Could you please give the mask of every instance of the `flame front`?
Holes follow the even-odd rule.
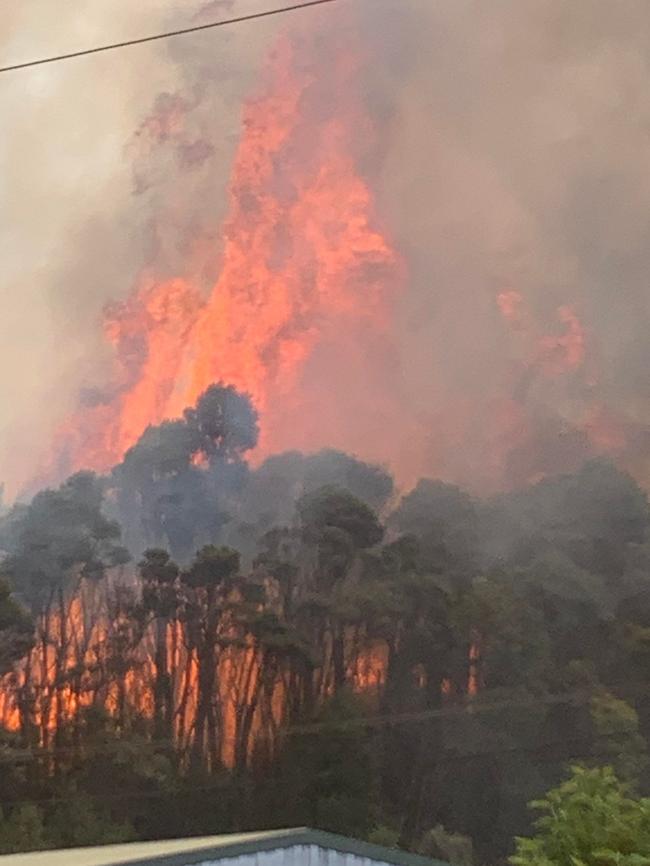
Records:
[[[82,409],[63,427],[55,445],[59,475],[82,467],[105,470],[116,464],[149,424],[180,415],[213,382],[224,381],[251,395],[262,418],[262,449],[295,445],[300,438],[300,375],[315,346],[330,334],[344,342],[346,333],[380,333],[387,330],[399,275],[395,253],[375,225],[373,196],[355,167],[355,139],[368,133],[368,123],[352,93],[356,65],[343,57],[332,70],[327,93],[345,94],[345,99],[325,106],[320,84],[288,37],[284,37],[273,53],[264,75],[264,90],[244,106],[242,135],[234,160],[229,191],[230,213],[222,232],[223,250],[211,246],[205,255],[221,261],[220,276],[206,297],[184,278],[160,281],[144,274],[131,297],[106,309],[105,334],[115,353],[114,381],[110,397],[99,405]]]

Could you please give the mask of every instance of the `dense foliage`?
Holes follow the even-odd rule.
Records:
[[[180,420],[149,429],[107,478],[81,473],[5,513],[0,522],[0,712],[4,727],[0,739],[0,851],[307,824],[431,854],[462,866],[506,860],[517,841],[516,865],[619,863],[641,866],[634,828],[647,820],[647,803],[633,807],[619,779],[647,790],[650,717],[646,683],[650,662],[650,513],[646,496],[631,478],[605,462],[590,462],[575,474],[547,479],[525,489],[483,501],[441,481],[423,480],[400,500],[386,471],[339,452],[277,454],[253,470],[244,459],[257,440],[257,418],[248,401],[230,388],[217,384]],[[591,848],[575,836],[583,797],[600,796],[589,819],[600,828]],[[547,813],[533,839],[526,804],[558,785],[541,804]],[[621,842],[613,839],[600,809],[620,811],[628,836]],[[586,767],[563,784],[569,764],[578,761]]]
[[[610,768],[597,768],[588,770],[575,766],[570,779],[551,791],[543,799],[530,805],[544,814],[536,821],[537,834],[532,838],[517,838],[517,854],[510,859],[513,866],[547,866],[552,863],[561,866],[647,866],[650,862],[650,799],[631,796],[626,786],[622,784]]]

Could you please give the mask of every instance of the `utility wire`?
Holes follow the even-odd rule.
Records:
[[[453,763],[493,756],[512,754],[526,754],[531,755],[542,754],[557,747],[580,746],[584,744],[587,748],[581,751],[577,749],[558,760],[564,762],[597,758],[612,758],[611,750],[606,748],[589,748],[589,736],[568,738],[560,738],[549,740],[530,746],[516,744],[495,748],[461,751],[457,748],[442,749],[437,756],[440,763]],[[0,800],[0,805],[6,807],[28,804],[40,804],[72,802],[82,796],[100,803],[123,800],[158,799],[166,797],[173,798],[201,791],[214,791],[219,789],[219,780],[216,776],[214,782],[208,784],[173,787],[155,790],[122,790],[118,792],[101,792],[89,793],[81,790],[71,794],[55,794],[42,797]],[[595,744],[603,740],[629,735],[628,727],[608,731],[593,735],[592,742]],[[282,787],[277,779],[273,783],[275,791]],[[551,761],[556,759],[551,754]]]
[[[593,689],[586,688],[540,697],[528,696],[519,698],[485,699],[476,702],[470,699],[460,704],[423,711],[390,715],[363,716],[337,721],[311,722],[303,724],[291,725],[279,732],[280,737],[298,734],[315,733],[331,730],[345,730],[352,727],[375,727],[389,725],[398,725],[438,718],[469,717],[511,708],[532,709],[542,706],[551,706],[566,705],[576,707],[587,706],[594,696]],[[633,694],[648,695],[646,684],[638,683],[643,687],[639,690],[634,689]],[[620,685],[611,685],[610,688],[620,688]],[[631,685],[630,681],[623,685]]]
[[[38,66],[74,58],[151,42],[229,25],[251,21],[269,17],[276,15],[337,2],[337,0],[306,0],[306,2],[299,3],[270,10],[224,19],[218,21],[167,32],[159,33],[143,37],[53,56],[0,67],[0,73]]]
[[[511,708],[532,709],[541,706],[565,706],[582,707],[589,705],[594,693],[588,688],[540,697],[505,698],[498,700],[465,701],[461,704],[412,713],[359,716],[338,721],[314,722],[290,725],[278,731],[279,738],[315,733],[344,731],[353,728],[367,728],[405,724],[439,718],[470,717]],[[85,760],[96,755],[113,754],[125,741],[117,739],[115,741],[89,747],[69,746],[6,749],[3,753],[0,749],[0,765],[10,765],[37,759],[68,755],[78,756]],[[152,739],[138,743],[138,749],[168,749],[178,751],[179,745],[168,739]],[[627,686],[632,686],[631,694],[647,698],[650,693],[646,683],[628,681],[624,683],[607,684],[607,688],[620,689]],[[607,737],[622,733],[629,733],[629,729],[607,733]],[[573,742],[569,739],[556,743]]]

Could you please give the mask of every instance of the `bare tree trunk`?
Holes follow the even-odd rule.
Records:
[[[63,732],[65,725],[65,697],[68,639],[68,627],[64,588],[61,583],[57,591],[59,628],[58,633],[58,645],[55,652],[55,667],[52,681],[53,695],[55,704],[54,745],[55,750],[53,758],[53,766],[56,774],[59,766],[58,754],[62,744]]]
[[[335,695],[346,685],[345,642],[344,628],[333,623],[331,627],[332,642],[333,691]]]
[[[178,719],[178,724],[177,741],[180,747],[184,749],[186,745],[186,738],[188,735],[186,728],[186,721],[187,709],[192,688],[192,679],[191,675],[194,659],[194,648],[187,645],[183,685],[183,689],[176,712]]]
[[[160,616],[156,621],[156,628],[155,667],[156,671],[154,685],[154,739],[159,740],[173,740],[172,726],[173,710],[173,700],[171,679],[168,667],[168,621]]]
[[[48,666],[48,652],[50,636],[50,623],[52,596],[50,596],[43,615],[40,646],[41,651],[40,668],[40,680],[39,684],[40,694],[40,734],[41,744],[44,749],[49,749],[49,721],[52,697],[52,686]]]
[[[236,771],[242,771],[246,768],[250,753],[250,741],[253,722],[259,699],[267,656],[263,653],[261,660],[255,651],[249,665],[240,707],[238,711],[234,756],[234,766]],[[251,687],[254,670],[258,670],[254,686],[251,695]]]

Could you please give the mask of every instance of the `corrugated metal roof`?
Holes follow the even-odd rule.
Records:
[[[280,830],[256,833],[235,834],[146,842],[140,842],[71,849],[66,849],[0,856],[0,866],[69,866],[108,866],[158,858],[184,853],[189,853],[206,849],[213,850],[248,843],[263,842],[295,832],[290,830]]]
[[[448,866],[439,861],[337,835],[305,828],[281,830],[151,842],[141,842],[85,848],[67,849],[0,856],[0,866],[119,866],[123,864],[142,866],[187,866],[207,860],[219,860],[299,845],[312,845],[398,866]]]

